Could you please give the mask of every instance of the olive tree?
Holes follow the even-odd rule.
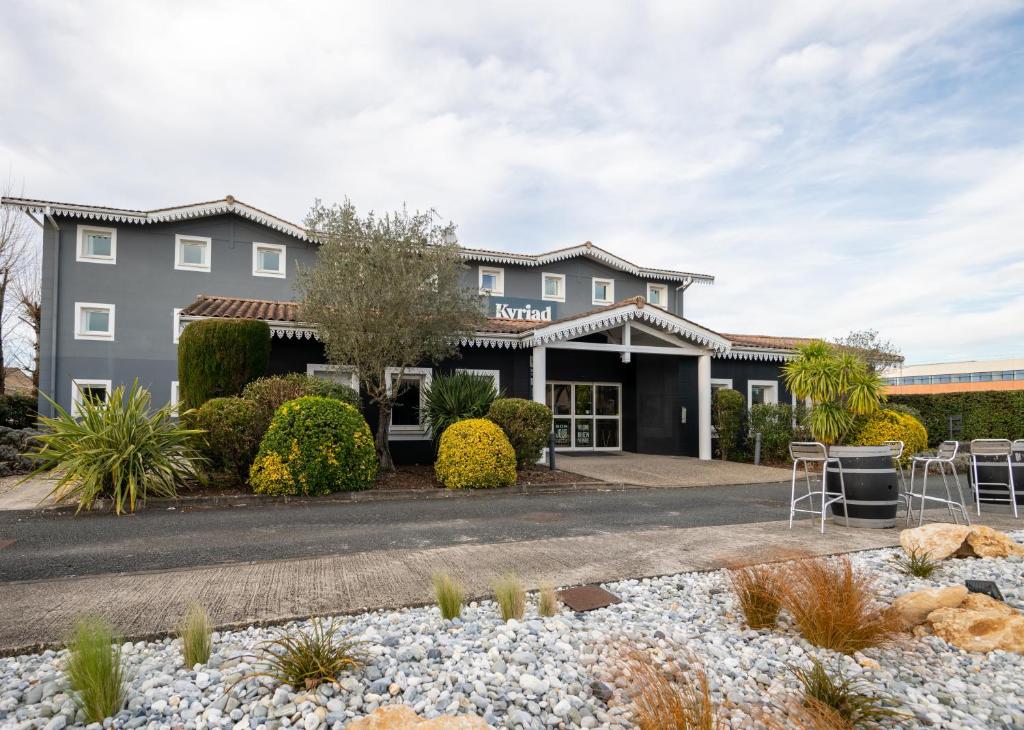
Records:
[[[438,223],[434,211],[359,215],[350,200],[329,206],[317,201],[306,218],[307,227],[320,243],[316,266],[300,272],[301,318],[316,325],[330,363],[354,369],[370,400],[377,405],[378,420],[374,443],[382,470],[394,469],[389,447],[391,413],[407,369],[428,362],[436,362],[456,355],[459,339],[474,334],[483,317],[483,306],[478,293],[462,285],[465,268],[452,225]]]

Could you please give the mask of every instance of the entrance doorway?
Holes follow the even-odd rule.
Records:
[[[553,426],[556,448],[563,449],[605,451],[619,451],[622,447],[622,383],[561,381],[546,383],[546,400],[554,415]]]

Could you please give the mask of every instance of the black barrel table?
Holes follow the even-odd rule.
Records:
[[[884,446],[834,446],[829,449],[829,456],[838,458],[841,462],[850,527],[890,528],[895,526],[899,497],[899,482],[890,447]],[[827,467],[828,476],[827,487],[830,494],[840,494],[840,466],[831,462]],[[840,502],[832,504],[833,522],[845,526],[846,507]]]

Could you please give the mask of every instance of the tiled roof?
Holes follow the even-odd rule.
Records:
[[[181,312],[181,316],[242,319],[255,319],[279,322],[298,323],[298,303],[290,301],[274,301],[251,299],[246,299],[200,294],[195,301]]]
[[[794,350],[799,346],[813,342],[821,338],[789,337],[720,333],[735,345],[733,346],[790,350]]]

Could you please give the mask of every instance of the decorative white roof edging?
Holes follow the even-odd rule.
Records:
[[[476,336],[474,337],[464,337],[459,339],[459,345],[464,346],[489,347],[500,349],[515,349],[528,346],[528,343],[521,338],[506,338],[482,336]]]
[[[732,349],[727,352],[721,353],[715,353],[715,357],[731,359],[773,362],[783,362],[793,359],[796,355],[795,353],[771,351],[742,350]]]
[[[271,326],[271,336],[283,339],[313,339],[319,341],[319,335],[315,328],[308,328],[302,327],[298,328],[281,326]]]

